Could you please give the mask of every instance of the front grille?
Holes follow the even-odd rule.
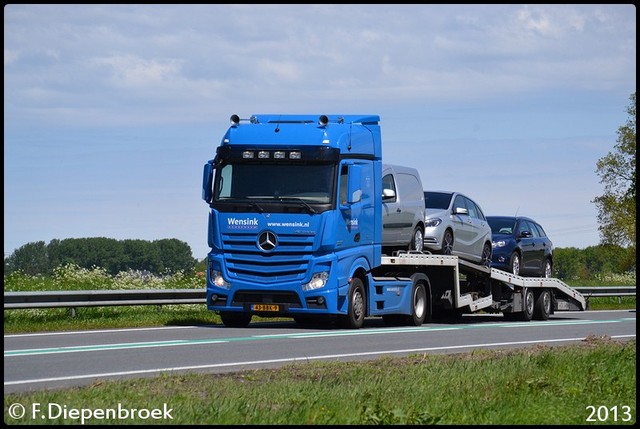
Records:
[[[258,248],[256,243],[257,233],[234,233],[223,235],[223,245],[226,255],[225,259],[228,270],[232,278],[248,281],[255,281],[264,284],[286,281],[302,280],[312,256],[315,235],[309,235],[279,234],[276,250],[267,253]]]

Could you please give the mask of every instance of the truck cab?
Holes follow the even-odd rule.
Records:
[[[380,265],[382,240],[382,214],[381,147],[379,117],[374,115],[254,115],[245,121],[233,114],[230,126],[217,149],[215,158],[204,166],[202,197],[210,205],[208,236],[210,251],[208,258],[207,303],[209,309],[220,312],[224,323],[233,326],[245,326],[253,314],[297,316],[306,315],[347,315],[349,306],[348,298],[351,280],[356,274],[363,277],[375,266]]]

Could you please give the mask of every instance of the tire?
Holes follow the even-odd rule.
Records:
[[[528,288],[524,288],[522,293],[523,301],[524,311],[518,313],[518,319],[522,321],[530,321],[533,317],[534,310],[535,306],[535,299],[534,294],[532,289]]]
[[[424,251],[423,250],[424,242],[424,236],[423,229],[419,226],[417,226],[414,231],[413,233],[411,242],[409,246],[409,251],[414,250],[420,252]]]
[[[548,320],[551,313],[551,292],[547,289],[542,289],[536,298],[534,307],[533,318],[536,320]]]
[[[361,279],[355,276],[351,282],[348,294],[348,308],[346,316],[340,316],[339,320],[341,327],[349,329],[359,329],[363,327],[366,313],[366,297],[364,285]]]
[[[550,259],[545,259],[545,261],[543,265],[542,277],[545,278],[551,278],[552,276],[552,264]]]
[[[421,280],[414,279],[412,288],[411,307],[411,315],[405,317],[405,323],[410,326],[421,326],[425,320],[428,313],[430,313],[430,302],[424,282]]]
[[[232,327],[245,328],[250,324],[252,317],[252,313],[234,312],[220,312],[220,316],[222,321],[225,326]]]
[[[521,262],[520,259],[520,255],[516,252],[515,252],[511,255],[510,262],[510,270],[514,275],[519,276],[520,270],[520,266]]]
[[[491,268],[492,256],[492,248],[491,244],[487,243],[484,244],[483,249],[481,260],[481,265],[487,268]]]
[[[452,253],[454,243],[454,239],[453,234],[451,230],[447,229],[444,234],[442,244],[441,253],[445,255],[451,255]]]

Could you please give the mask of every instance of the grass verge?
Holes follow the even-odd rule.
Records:
[[[101,381],[86,387],[21,394],[5,394],[5,424],[110,424],[337,425],[435,424],[444,425],[533,425],[635,424],[636,382],[636,341],[620,342],[593,336],[576,346],[538,346],[526,349],[503,351],[485,350],[453,355],[416,355],[404,358],[383,358],[366,362],[316,362],[290,365],[277,369],[248,371],[220,375],[208,374],[162,375],[157,377],[120,381]],[[7,412],[15,404],[20,404],[28,412],[21,418],[15,419]],[[53,409],[55,419],[45,414],[48,409]],[[155,419],[149,410],[160,410]],[[115,413],[119,409],[127,410],[127,415]],[[112,415],[99,411],[115,410]]]

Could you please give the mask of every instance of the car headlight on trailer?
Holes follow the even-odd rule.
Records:
[[[431,219],[426,219],[425,222],[425,227],[428,228],[432,227],[436,227],[442,223],[442,220],[439,218],[435,218]]]
[[[502,240],[498,240],[500,241],[494,241],[492,242],[492,246],[493,248],[500,247],[504,247],[506,245],[506,241]]]
[[[303,291],[307,291],[319,289],[325,286],[329,277],[329,273],[325,271],[322,272],[314,273],[311,279],[308,283],[302,285]]]

